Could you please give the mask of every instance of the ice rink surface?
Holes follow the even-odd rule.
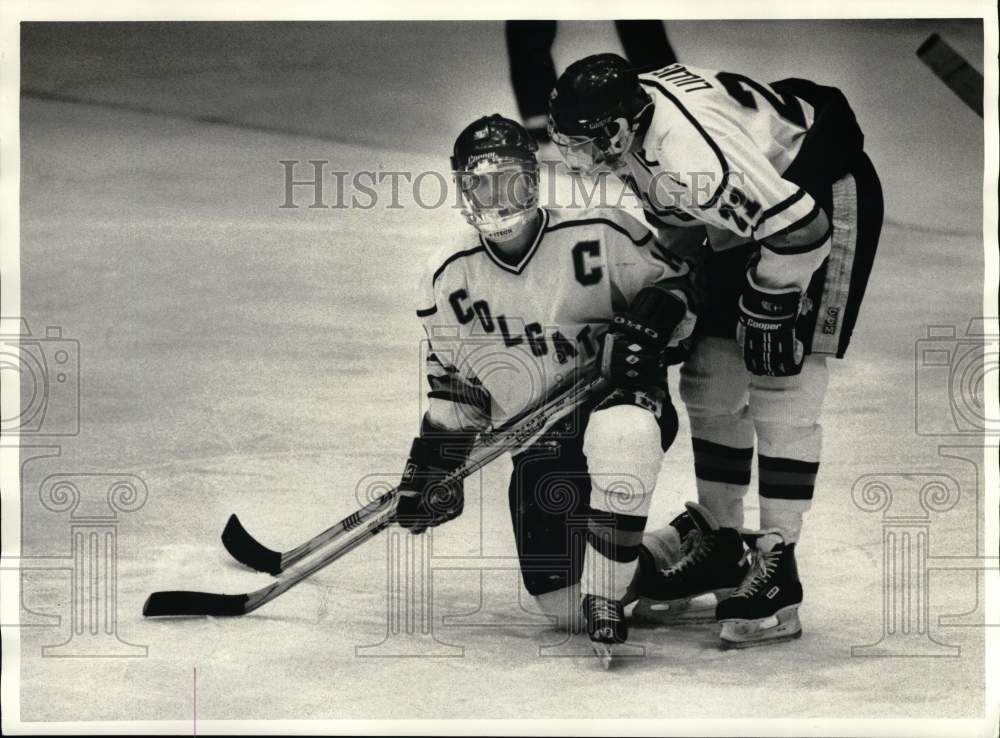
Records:
[[[916,553],[935,562],[980,554],[982,437],[918,435],[917,411],[949,419],[947,374],[924,375],[917,351],[930,326],[956,326],[958,339],[982,309],[982,122],[918,61],[913,51],[935,30],[980,67],[983,40],[978,23],[942,22],[670,22],[667,29],[682,62],[740,72],[765,81],[797,75],[842,88],[856,111],[885,191],[887,223],[848,359],[834,362],[826,407],[824,461],[798,553],[805,593],[802,639],[771,648],[722,653],[715,626],[636,628],[631,638],[647,655],[606,673],[587,657],[585,639],[565,640],[520,608],[506,495],[509,461],[501,459],[468,485],[465,516],[433,533],[433,638],[389,632],[386,542],[407,540],[384,535],[266,607],[243,619],[143,620],[139,609],[150,590],[179,588],[240,592],[268,581],[229,562],[217,538],[231,511],[272,547],[289,548],[358,507],[357,489],[397,477],[422,407],[416,281],[429,254],[465,227],[457,210],[417,208],[403,187],[398,208],[387,208],[389,181],[376,208],[309,209],[310,193],[297,193],[298,209],[285,209],[282,161],[328,160],[330,170],[447,171],[451,143],[459,128],[483,113],[515,114],[500,24],[325,24],[25,29],[22,54],[22,311],[35,334],[54,324],[80,345],[81,429],[54,457],[41,447],[23,449],[23,555],[56,558],[70,552],[69,519],[42,506],[38,491],[52,474],[133,474],[149,489],[146,505],[117,519],[117,637],[147,648],[146,657],[60,658],[41,649],[71,640],[71,570],[28,571],[24,577],[21,705],[23,720],[191,720],[193,669],[197,669],[197,719],[266,718],[624,717],[925,718],[978,717],[984,709],[982,577],[975,570],[931,570],[926,580],[896,583],[896,600],[884,601],[887,515],[923,513],[918,498],[927,481],[946,475],[960,492],[951,510],[927,513],[927,537]],[[662,469],[650,525],[665,524],[696,491],[684,412],[680,434]],[[559,68],[585,53],[619,48],[610,22],[561,25],[555,53]],[[888,481],[897,509],[863,511],[851,491],[868,474]],[[851,648],[878,643],[897,624],[894,655],[873,657]],[[915,599],[925,611],[894,610]]]

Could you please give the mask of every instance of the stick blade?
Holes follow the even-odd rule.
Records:
[[[258,571],[265,572],[275,575],[282,573],[282,557],[281,553],[265,547],[246,531],[236,515],[232,513],[221,535],[222,544],[235,560]]]
[[[187,616],[240,616],[247,612],[248,595],[243,594],[231,595],[189,591],[158,591],[149,595],[143,607],[143,616],[148,617]]]

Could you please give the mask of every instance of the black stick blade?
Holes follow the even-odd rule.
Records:
[[[239,616],[246,613],[248,598],[246,594],[230,595],[188,591],[161,591],[150,594],[143,607],[143,616],[148,617],[177,616]]]
[[[233,558],[239,562],[258,571],[265,572],[276,575],[282,572],[281,553],[270,549],[262,545],[247,532],[235,514],[229,518],[221,536],[222,543]]]

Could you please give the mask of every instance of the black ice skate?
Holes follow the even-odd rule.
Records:
[[[681,535],[681,558],[667,569],[650,571],[650,566],[635,582],[636,593],[643,598],[633,612],[633,618],[670,624],[711,622],[715,620],[715,604],[732,594],[744,579],[748,569],[745,559],[746,552],[742,536],[737,529],[720,527],[710,512],[701,505],[689,502],[685,506],[687,511],[671,523]],[[693,600],[707,594],[713,594],[715,599]]]
[[[615,647],[625,643],[628,637],[628,628],[625,618],[622,602],[596,595],[588,594],[583,597],[582,604],[583,618],[594,652],[600,659],[605,669],[610,667]]]
[[[660,564],[655,560],[653,554],[644,545],[640,545],[636,572],[624,599],[626,605],[641,597],[648,597],[647,593],[656,590],[661,575]],[[674,518],[664,531],[668,537],[666,543],[666,554],[669,558],[667,566],[676,563],[690,551],[693,541],[691,534],[696,531],[696,527],[690,515],[685,511]]]
[[[777,531],[765,531],[752,537],[757,539],[750,553],[751,567],[743,583],[731,597],[720,602],[716,610],[717,618],[722,625],[721,637],[723,648],[740,648],[777,642],[801,637],[801,627],[797,612],[802,600],[802,588],[798,576],[794,554],[795,544],[786,544]]]

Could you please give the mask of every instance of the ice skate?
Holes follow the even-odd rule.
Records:
[[[596,595],[586,594],[583,599],[582,606],[585,625],[594,652],[605,669],[610,668],[616,649],[628,640],[628,628],[621,602]]]
[[[742,648],[779,642],[800,637],[802,629],[797,612],[803,598],[794,555],[795,544],[786,544],[777,531],[767,531],[755,536],[755,546],[750,550],[751,565],[744,581],[732,596],[720,602],[716,610],[717,619],[722,625],[721,636],[723,648]]]
[[[650,571],[650,566],[634,584],[636,593],[642,598],[631,615],[638,621],[649,621],[669,624],[714,622],[716,603],[734,593],[746,575],[745,548],[741,535],[736,529],[720,527],[710,512],[700,504],[688,502],[686,506],[687,511],[672,522],[681,537],[679,560],[667,569]]]

